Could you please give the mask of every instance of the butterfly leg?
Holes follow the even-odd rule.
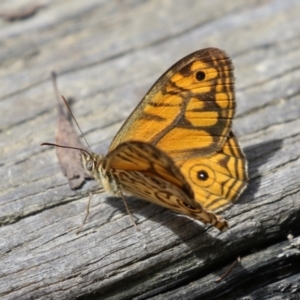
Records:
[[[86,222],[87,218],[88,218],[89,214],[90,211],[89,211],[91,199],[93,194],[100,193],[104,192],[104,188],[102,188],[96,192],[92,193],[89,194],[89,197],[88,202],[86,208],[86,214],[82,223],[78,230],[77,229],[76,234],[79,234],[81,231],[83,227]]]
[[[121,197],[125,206],[126,210],[130,217],[132,222],[135,227],[137,231],[141,231],[140,230],[133,218],[133,216],[131,212],[130,211],[124,196],[122,192],[120,190],[116,192],[117,195]]]

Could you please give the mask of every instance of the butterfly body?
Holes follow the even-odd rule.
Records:
[[[105,190],[119,196],[124,191],[206,223],[210,223],[221,230],[228,228],[227,221],[212,212],[220,210],[233,203],[245,188],[248,180],[246,159],[231,129],[235,107],[233,66],[230,59],[224,51],[214,48],[208,48],[195,52],[180,60],[161,76],[145,96],[121,128],[110,145],[108,154],[104,157],[91,154],[82,153],[83,166],[103,185]]]

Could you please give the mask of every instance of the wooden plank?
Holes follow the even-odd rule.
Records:
[[[195,1],[82,1],[50,1],[32,17],[12,22],[0,18],[0,83],[0,177],[0,251],[0,294],[2,299],[71,299],[78,297],[105,299],[192,299],[196,297],[227,299],[251,297],[258,299],[276,296],[291,299],[299,298],[299,250],[296,238],[290,252],[281,249],[288,245],[287,234],[300,235],[300,215],[299,150],[300,146],[299,51],[300,2],[294,1]],[[39,147],[40,143],[54,141],[56,122],[56,105],[49,74],[54,69],[58,74],[58,84],[64,96],[76,98],[72,109],[94,152],[104,153],[117,130],[152,84],[168,67],[188,53],[209,46],[223,48],[232,58],[236,69],[237,115],[234,121],[234,129],[248,157],[250,180],[249,186],[237,203],[224,213],[231,226],[229,232],[221,233],[212,228],[208,228],[149,203],[130,197],[128,203],[141,229],[140,233],[135,232],[121,200],[102,193],[93,197],[90,218],[79,236],[74,234],[84,216],[89,191],[98,187],[94,182],[88,182],[80,191],[71,191],[58,165],[54,149]],[[37,2],[16,1],[1,1],[0,12],[8,11]],[[220,283],[214,282],[240,254],[242,262]]]

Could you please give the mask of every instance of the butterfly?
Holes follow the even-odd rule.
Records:
[[[227,221],[215,213],[220,211],[235,201],[246,187],[248,179],[247,170],[247,160],[232,131],[232,121],[235,111],[234,79],[232,62],[225,52],[216,48],[207,48],[193,53],[178,61],[158,79],[125,122],[113,140],[106,155],[100,155],[81,149],[80,154],[84,169],[102,185],[105,191],[121,197],[128,193],[205,223],[211,224],[220,230],[225,230],[229,227]]]
[[[193,53],[180,60],[162,75],[151,88],[125,122],[113,140],[106,156],[81,151],[82,162],[85,169],[103,186],[106,191],[119,196],[128,193],[162,206],[205,223],[209,223],[221,230],[228,229],[228,222],[220,216],[214,213],[223,209],[234,202],[245,188],[248,180],[247,169],[247,161],[231,129],[235,108],[233,65],[229,57],[224,51],[214,48],[207,48]]]

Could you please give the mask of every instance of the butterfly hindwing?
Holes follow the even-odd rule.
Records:
[[[232,132],[231,132],[222,149],[209,157],[194,157],[185,161],[180,167],[180,170],[192,187],[195,194],[195,199],[201,203],[206,210],[216,211],[223,209],[234,202],[245,188],[248,180],[246,159],[244,154],[240,148],[236,139]]]
[[[134,195],[179,213],[184,214],[205,223],[209,223],[221,230],[228,228],[227,222],[215,214],[204,209],[200,203],[194,200],[194,194],[190,186],[172,160],[162,151],[148,143],[130,141],[120,144],[117,148],[108,154],[103,164],[106,173],[110,173],[121,189]]]

